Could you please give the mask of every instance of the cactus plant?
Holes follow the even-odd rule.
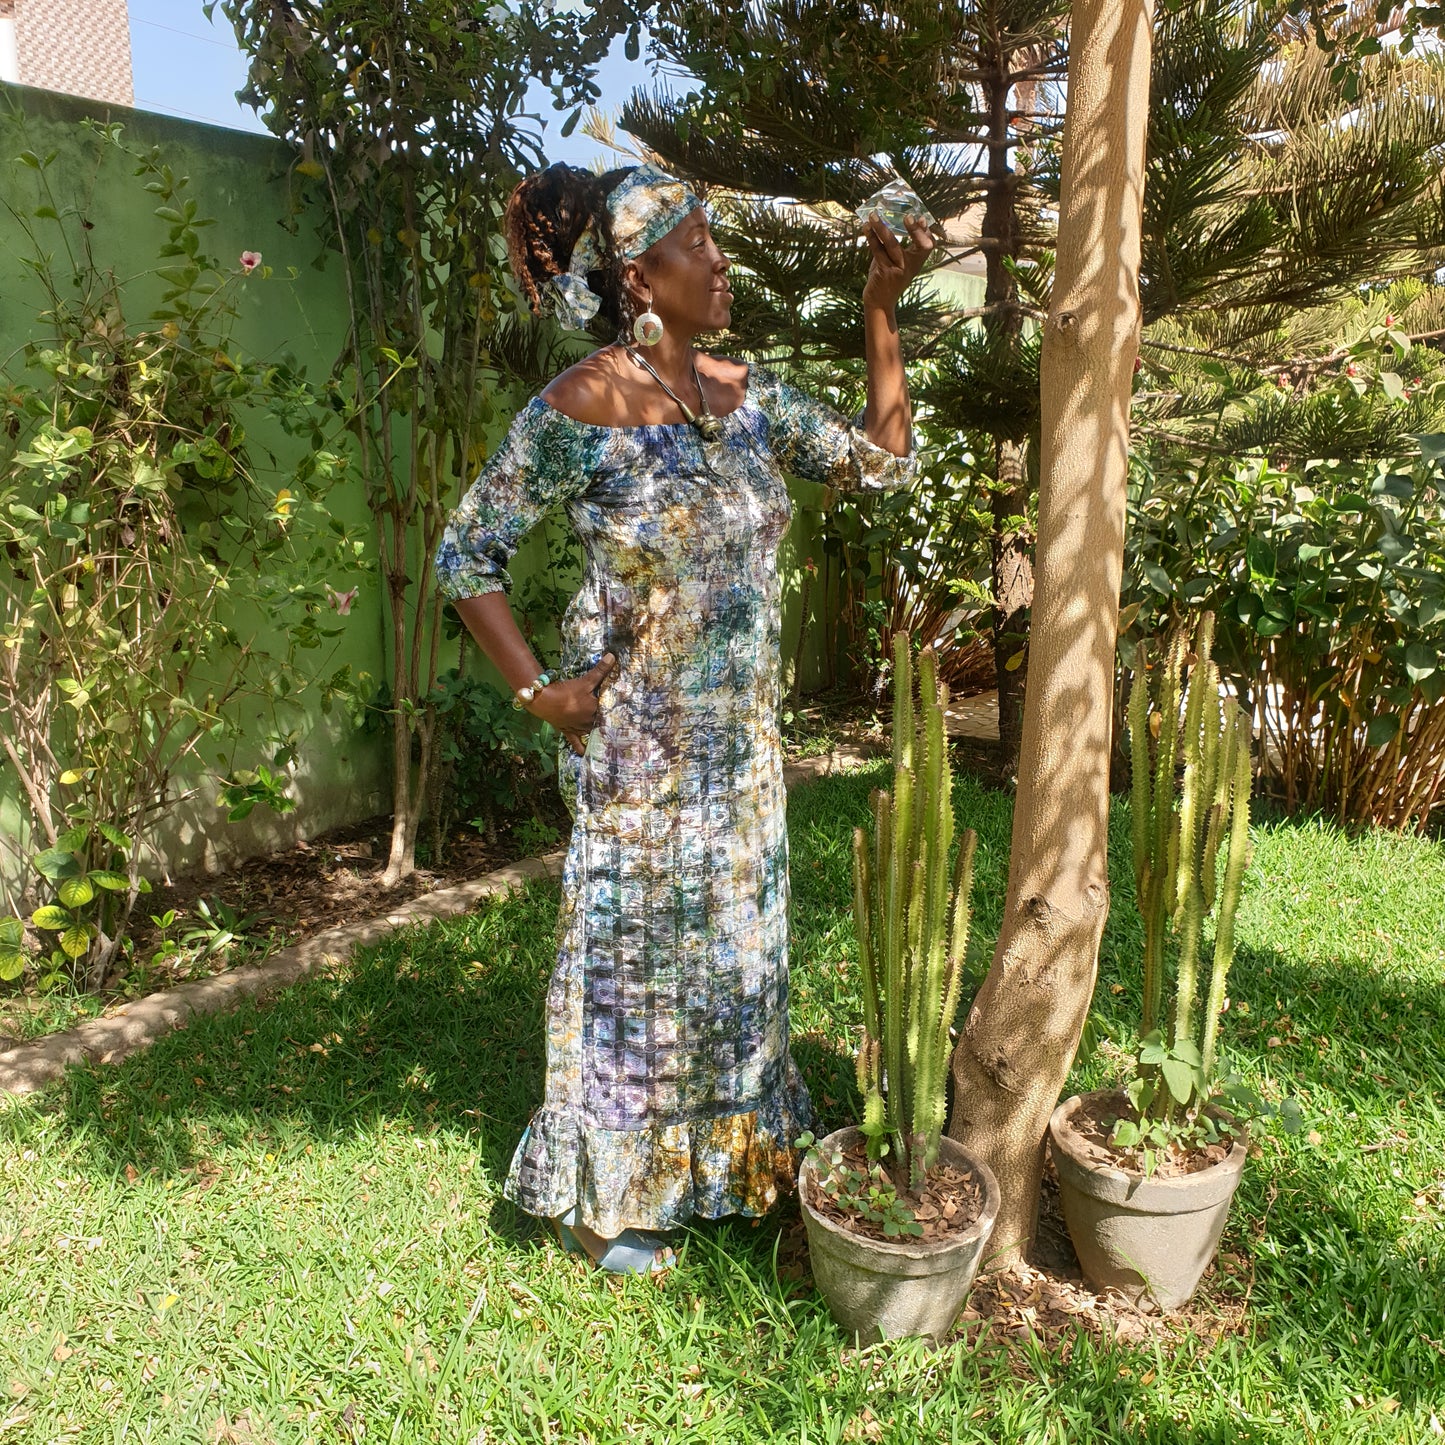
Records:
[[[1214,617],[1206,611],[1192,632],[1178,631],[1150,683],[1146,644],[1140,642],[1128,712],[1132,774],[1133,835],[1136,894],[1144,925],[1141,1074],[1128,1092],[1143,1120],[1168,1118],[1206,1102],[1213,1087],[1219,1024],[1234,947],[1234,921],[1249,855],[1250,725],[1242,709],[1221,695],[1219,671],[1211,657]],[[1205,924],[1214,915],[1213,949],[1208,987],[1200,1009],[1200,962]],[[1173,956],[1173,1007],[1164,1018],[1164,994],[1171,952]],[[1146,1129],[1116,1131],[1117,1142],[1131,1143]]]
[[[951,1024],[958,1007],[970,922],[969,903],[976,835],[965,829],[950,870],[955,827],[944,719],[948,690],[939,683],[936,656],[928,647],[919,653],[919,705],[915,715],[911,643],[907,633],[894,635],[893,787],[873,793],[873,838],[860,828],[854,834],[854,908],[864,992],[864,1035],[857,1057],[858,1084],[865,1102],[863,1128],[873,1162],[884,1161],[898,1189],[917,1190],[937,1160],[945,1119]]]

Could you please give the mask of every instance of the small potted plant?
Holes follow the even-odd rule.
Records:
[[[1050,1121],[1050,1137],[1066,1223],[1086,1278],[1096,1286],[1152,1299],[1164,1310],[1186,1305],[1215,1253],[1247,1154],[1249,1122],[1270,1112],[1237,1078],[1216,1076],[1218,1033],[1234,946],[1234,923],[1249,855],[1250,723],[1242,709],[1221,695],[1218,669],[1210,657],[1214,616],[1205,612],[1197,624],[1191,653],[1188,633],[1181,629],[1149,685],[1146,646],[1139,646],[1128,714],[1131,749],[1134,871],[1145,936],[1138,1068],[1123,1088],[1072,1097],[1060,1105]],[[1206,925],[1214,919],[1208,987],[1199,999]],[[1165,978],[1172,973],[1172,1009],[1164,1017]]]
[[[920,709],[915,723],[910,639],[894,635],[893,789],[873,793],[874,837],[855,829],[853,866],[855,919],[864,995],[864,1033],[857,1057],[857,1077],[864,1100],[864,1123],[834,1132],[818,1143],[805,1135],[799,1190],[815,1280],[839,1323],[866,1341],[908,1335],[940,1337],[951,1327],[968,1295],[1000,1204],[997,1183],[987,1166],[944,1135],[951,1026],[959,1001],[970,919],[969,909],[975,834],[965,831],[950,871],[955,819],[944,722],[945,696],[931,649],[920,655]]]

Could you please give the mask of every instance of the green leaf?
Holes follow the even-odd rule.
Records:
[[[1286,1097],[1279,1106],[1276,1118],[1278,1127],[1287,1135],[1295,1135],[1303,1129],[1304,1119],[1298,1101],[1292,1097]]]
[[[1156,1037],[1152,1036],[1145,1040],[1140,1049],[1139,1057],[1141,1064],[1148,1066],[1157,1066],[1165,1061],[1169,1056],[1168,1051]]]
[[[100,888],[118,892],[128,890],[130,881],[122,874],[107,870],[92,870],[88,875],[90,881]]]
[[[24,936],[24,925],[19,918],[11,916],[0,918],[0,945],[19,947],[23,944]]]
[[[50,932],[68,928],[72,922],[71,915],[64,909],[50,904],[37,909],[31,914],[31,922],[36,927]]]
[[[1138,1125],[1131,1121],[1120,1119],[1115,1123],[1111,1137],[1111,1142],[1119,1147],[1126,1148],[1134,1147],[1139,1142],[1140,1134]]]
[[[1403,397],[1404,383],[1402,379],[1397,373],[1387,371],[1381,373],[1379,378],[1383,389],[1390,400],[1397,401]]]
[[[1172,581],[1163,567],[1153,561],[1141,561],[1140,569],[1152,587],[1163,596],[1171,596],[1174,590]]]
[[[57,840],[56,847],[72,854],[84,847],[90,835],[90,830],[88,824],[77,824],[62,834]]]
[[[115,847],[128,852],[133,846],[132,841],[125,833],[110,823],[102,822],[96,825],[99,832]]]
[[[57,891],[61,902],[68,909],[75,910],[91,902],[95,895],[94,885],[83,875],[62,881]]]
[[[1424,643],[1414,642],[1407,647],[1405,653],[1405,665],[1407,673],[1413,682],[1421,682],[1435,672],[1439,664],[1439,660],[1433,649]]]
[[[65,877],[74,875],[79,872],[79,866],[72,853],[68,850],[59,847],[43,850],[32,858],[33,867],[44,877],[53,882]]]
[[[1393,714],[1373,717],[1369,720],[1367,730],[1367,744],[1372,748],[1382,747],[1393,741],[1399,730],[1399,717]]]
[[[0,947],[0,980],[11,982],[22,974],[27,960],[25,954],[17,949]]]
[[[1188,1103],[1194,1091],[1196,1072],[1195,1067],[1184,1060],[1171,1056],[1162,1062],[1161,1071],[1172,1096],[1181,1106]]]
[[[1413,480],[1407,475],[1399,473],[1388,473],[1381,476],[1376,477],[1371,486],[1371,494],[1375,496],[1385,495],[1400,500],[1409,500],[1413,498],[1414,492]]]
[[[62,951],[70,958],[77,959],[83,956],[89,949],[92,931],[88,925],[77,923],[65,930],[59,941]]]

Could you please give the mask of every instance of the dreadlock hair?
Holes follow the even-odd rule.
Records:
[[[535,316],[543,311],[542,288],[550,278],[569,269],[575,245],[589,224],[595,223],[602,241],[603,269],[588,272],[586,284],[601,300],[599,319],[615,329],[623,325],[621,264],[613,249],[610,215],[605,197],[635,168],[626,166],[600,174],[559,162],[522,180],[509,199],[505,214],[504,229],[511,268]]]

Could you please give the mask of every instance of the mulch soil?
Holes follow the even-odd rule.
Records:
[[[1085,1099],[1073,1116],[1074,1131],[1091,1161],[1141,1174],[1141,1163],[1137,1151],[1119,1149],[1108,1141],[1117,1117],[1138,1118],[1121,1096],[1107,1096],[1095,1099]],[[1159,1156],[1150,1178],[1169,1179],[1203,1171],[1224,1160],[1232,1149],[1232,1138],[1189,1150],[1172,1145]]]
[[[162,942],[161,930],[149,920],[173,909],[178,914],[170,936],[177,939],[200,920],[195,905],[203,898],[211,908],[224,903],[245,921],[240,942],[197,962],[192,951],[133,974],[128,989],[117,976],[108,978],[100,996],[108,1010],[138,995],[225,971],[247,961],[263,957],[301,937],[371,917],[443,887],[469,881],[537,852],[536,826],[519,837],[510,827],[500,826],[492,843],[474,829],[459,827],[448,840],[441,863],[422,865],[399,885],[384,891],[378,886],[390,848],[390,818],[388,814],[334,829],[276,854],[249,860],[222,874],[181,879],[170,885],[157,885],[137,902],[133,958],[150,959]],[[572,822],[556,792],[539,802],[543,820],[556,834],[548,849],[564,847]],[[0,999],[0,1048],[14,1042],[4,1027],[3,1012],[32,1007],[32,1000],[18,991]]]
[[[222,902],[251,920],[244,933],[248,941],[267,941],[267,951],[289,939],[365,919],[446,886],[467,881],[526,857],[536,850],[535,833],[519,841],[513,830],[499,827],[494,843],[468,827],[455,830],[447,841],[441,862],[420,864],[411,876],[387,891],[378,886],[389,853],[391,818],[384,815],[334,829],[279,853],[247,861],[226,874],[185,879],[142,898],[138,911],[158,916],[173,908],[189,921],[198,899]],[[544,818],[556,834],[550,848],[564,847],[572,822],[557,797],[555,815]],[[148,921],[135,928],[136,956],[143,957],[155,948],[159,935]]]
[[[853,1234],[892,1244],[913,1245],[946,1241],[949,1236],[965,1231],[977,1221],[983,1209],[983,1187],[973,1172],[940,1162],[926,1177],[923,1188],[915,1195],[903,1195],[903,1201],[913,1212],[915,1221],[922,1227],[922,1235],[886,1236],[882,1225],[862,1217],[855,1211],[841,1206],[815,1183],[809,1204],[819,1214]],[[866,1175],[870,1168],[864,1142],[843,1151],[843,1167]]]
[[[1208,1349],[1224,1337],[1248,1332],[1247,1306],[1254,1271],[1246,1255],[1226,1249],[1207,1269],[1195,1298],[1185,1310],[1163,1315],[1147,1298],[1137,1304],[1116,1291],[1096,1291],[1084,1280],[1063,1219],[1056,1176],[1050,1159],[1044,1176],[1038,1233],[1027,1262],[979,1276],[956,1326],[973,1343],[1015,1344],[1031,1339],[1066,1362],[1080,1334],[1127,1344],[1180,1342],[1188,1338]]]

